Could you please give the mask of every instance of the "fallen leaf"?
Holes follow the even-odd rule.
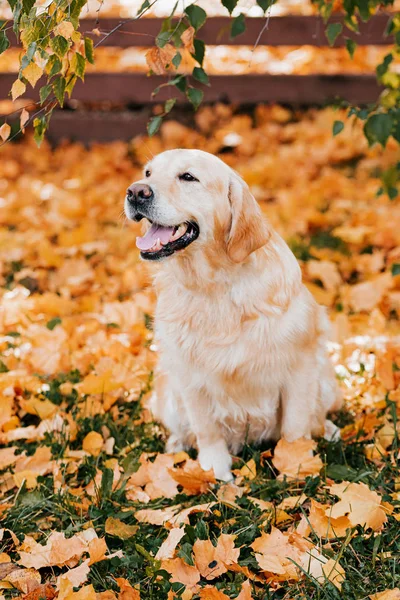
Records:
[[[213,470],[205,471],[201,468],[199,462],[189,459],[185,463],[181,468],[170,469],[169,471],[172,477],[177,483],[183,487],[183,493],[190,495],[194,495],[207,492],[211,484],[215,484],[216,481]]]
[[[280,473],[280,477],[284,476],[295,479],[303,479],[308,476],[313,475],[318,475],[323,465],[321,458],[317,455],[313,456],[312,452],[316,447],[316,442],[302,438],[291,443],[283,439],[279,441],[275,449],[274,455],[272,462],[275,467]]]
[[[108,517],[105,523],[105,532],[110,535],[112,535],[124,540],[128,539],[135,535],[138,529],[138,525],[130,525],[125,523],[119,519],[112,517]]]
[[[196,566],[202,576],[208,580],[214,579],[224,573],[228,571],[230,565],[237,562],[240,552],[240,548],[235,548],[234,543],[236,536],[227,534],[221,534],[217,541],[217,545],[215,547],[210,540],[196,540],[193,546],[194,557]]]
[[[116,581],[120,589],[118,596],[118,600],[140,600],[140,592],[136,589],[132,587],[128,580],[121,578],[115,578]]]
[[[194,566],[187,565],[181,558],[174,558],[162,561],[161,568],[166,570],[172,576],[170,581],[183,584],[190,589],[195,589],[196,586],[200,579],[200,574],[197,568]]]
[[[169,533],[167,538],[162,544],[156,554],[155,559],[160,560],[170,559],[174,557],[176,548],[179,542],[185,534],[184,528],[173,528]]]
[[[370,600],[400,600],[400,588],[395,588],[391,589],[388,589],[384,591],[376,593],[369,596]]]
[[[95,431],[92,431],[87,434],[83,440],[82,445],[83,450],[87,452],[91,455],[96,457],[101,453],[103,446],[103,440],[102,435]]]
[[[348,518],[351,526],[361,525],[376,531],[380,530],[387,520],[386,514],[381,505],[381,497],[375,492],[369,489],[367,485],[363,483],[356,483],[345,482],[330,486],[329,490],[331,494],[339,497],[340,501],[335,504],[331,509],[326,509],[332,518],[336,519],[344,516]]]

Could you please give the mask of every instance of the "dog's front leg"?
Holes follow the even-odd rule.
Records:
[[[290,442],[303,437],[307,438],[311,438],[319,409],[318,404],[318,393],[319,389],[318,380],[318,372],[314,353],[305,352],[299,359],[294,370],[289,374],[281,395],[282,410],[281,435],[284,439]]]
[[[211,409],[211,402],[204,390],[192,391],[186,398],[186,406],[189,422],[192,430],[196,438],[198,450],[198,459],[202,468],[205,470],[213,469],[216,478],[225,481],[229,481],[233,479],[231,468],[232,461],[227,444],[223,436],[220,426],[213,419]]]

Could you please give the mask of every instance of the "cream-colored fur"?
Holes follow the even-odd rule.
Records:
[[[325,346],[328,321],[323,309],[319,307],[301,280],[300,268],[288,246],[263,217],[258,205],[243,180],[221,160],[205,152],[194,150],[171,150],[156,156],[149,164],[150,176],[140,181],[150,185],[155,193],[153,219],[165,225],[175,225],[185,221],[196,220],[201,234],[191,245],[159,263],[155,277],[158,300],[155,318],[155,334],[160,350],[159,368],[151,407],[156,418],[162,421],[170,433],[167,448],[171,452],[196,444],[200,462],[204,469],[213,468],[218,479],[231,479],[231,452],[237,453],[245,443],[283,437],[290,441],[303,437],[324,435],[326,412],[340,408],[341,398]],[[178,174],[189,171],[199,182],[186,182],[178,179]]]

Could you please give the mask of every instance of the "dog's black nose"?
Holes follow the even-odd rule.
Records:
[[[153,190],[149,185],[142,183],[135,183],[130,186],[127,190],[127,198],[128,202],[135,204],[140,204],[148,202],[152,200],[154,196]]]

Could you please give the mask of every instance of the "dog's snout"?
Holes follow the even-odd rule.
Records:
[[[152,188],[147,184],[141,183],[137,183],[131,185],[127,190],[127,200],[132,203],[144,203],[149,201],[153,199],[154,195]]]

